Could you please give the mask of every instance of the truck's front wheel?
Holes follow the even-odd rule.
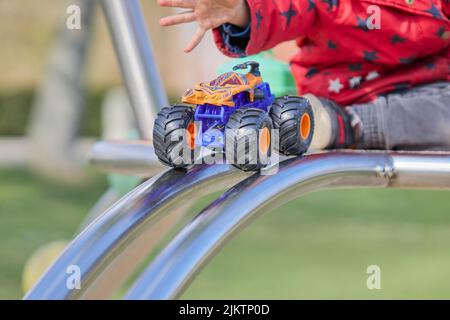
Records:
[[[267,165],[270,159],[272,143],[272,131],[273,125],[268,113],[260,109],[254,108],[244,108],[236,110],[231,116],[226,126],[226,145],[225,149],[227,161],[242,170],[247,171],[256,171]]]
[[[313,137],[314,127],[314,120],[312,108],[308,100],[304,98],[295,96],[285,96],[275,100],[270,110],[270,115],[274,124],[274,128],[279,130],[279,152],[285,155],[301,155],[306,152],[310,145]]]
[[[196,126],[194,120],[194,111],[192,107],[184,105],[174,105],[172,106],[163,108],[158,114],[154,124],[153,135],[153,141],[155,152],[159,160],[166,165],[178,168],[185,167],[194,163]]]

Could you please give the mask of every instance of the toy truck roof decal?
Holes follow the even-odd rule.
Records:
[[[250,101],[253,101],[253,93],[254,87],[262,82],[262,78],[251,73],[248,73],[244,75],[236,72],[229,72],[221,75],[209,83],[200,83],[195,86],[194,89],[190,89],[186,90],[182,97],[182,102],[195,105],[208,104],[220,106],[227,106],[234,107],[235,105],[233,99],[234,95],[246,91],[248,91],[250,95]]]

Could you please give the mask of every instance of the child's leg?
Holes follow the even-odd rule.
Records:
[[[439,149],[446,150],[450,149],[450,82],[440,82],[417,87],[402,93],[393,93],[369,103],[349,106],[342,109],[330,100],[316,97],[312,95],[304,95],[310,102],[314,111],[316,128],[311,146],[311,150],[317,150],[339,148],[384,149]]]
[[[357,125],[354,129],[351,125],[353,119],[347,112],[331,100],[317,97],[311,94],[307,94],[302,96],[309,101],[313,110],[315,126],[314,135],[310,146],[310,150],[318,150],[331,149],[348,148],[354,146],[354,131],[356,131]]]
[[[402,93],[395,93],[382,97],[371,103],[367,104],[355,105],[345,108],[350,114],[354,113],[362,124],[360,137],[356,137],[358,148],[371,149],[443,149],[450,149],[450,82],[440,82],[417,87]]]

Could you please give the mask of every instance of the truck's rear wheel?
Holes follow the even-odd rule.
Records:
[[[271,154],[272,138],[271,131],[273,127],[272,122],[266,111],[254,108],[244,108],[236,110],[231,116],[226,126],[226,146],[225,150],[227,159],[230,163],[242,170],[247,171],[256,171],[267,165],[270,159]]]
[[[174,105],[172,106],[163,108],[158,114],[154,124],[153,135],[153,141],[155,152],[159,160],[166,165],[178,168],[185,167],[194,163],[196,126],[194,120],[194,111],[192,107],[184,105]]]
[[[314,129],[314,120],[312,108],[308,100],[304,98],[295,96],[285,96],[275,100],[270,110],[270,116],[273,122],[274,128],[279,130],[279,152],[285,155],[301,155],[307,151],[312,141]]]

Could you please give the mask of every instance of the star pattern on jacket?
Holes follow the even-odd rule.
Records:
[[[433,2],[430,9],[426,10],[425,11],[433,15],[433,17],[437,18],[442,19],[442,16],[439,10],[434,4]]]
[[[345,86],[341,83],[340,78],[336,78],[338,79],[329,79],[329,86],[328,90],[331,92],[333,92],[339,94],[340,92],[344,87]]]
[[[410,82],[409,82],[405,81],[407,82],[402,82],[394,84],[394,90],[397,91],[402,91],[410,88],[411,85]]]
[[[357,21],[357,28],[359,28],[365,32],[369,32],[371,30],[368,27],[367,23],[367,19],[362,19],[361,17],[357,16],[356,15]]]
[[[354,89],[355,88],[359,87],[361,85],[361,81],[363,80],[362,76],[356,76],[349,79],[349,84],[350,88]]]
[[[436,31],[436,36],[437,36],[441,39],[445,41],[448,41],[446,40],[450,39],[450,31],[446,31],[446,28],[444,26],[440,26],[438,29],[437,33]]]
[[[364,50],[363,53],[363,57],[365,61],[371,62],[379,59],[377,55],[377,51],[374,51],[376,50],[370,51]]]
[[[313,67],[311,69],[310,67],[307,71],[305,76],[308,78],[310,78],[319,73],[318,69]]]
[[[368,73],[366,77],[366,80],[369,81],[376,79],[380,77],[380,74],[376,71],[372,71]]]
[[[391,44],[394,44],[403,43],[407,40],[406,39],[402,37],[397,34],[396,34],[392,36],[390,40],[391,40]]]
[[[328,6],[327,10],[330,11],[335,7],[338,5],[339,0],[322,0],[322,2],[326,3]]]
[[[351,63],[353,64],[349,64],[349,70],[352,71],[361,71],[362,69],[362,63]]]
[[[425,65],[425,66],[428,70],[432,70],[435,69],[435,63],[431,61],[430,62],[426,62]]]
[[[333,50],[337,49],[337,44],[331,40],[328,40],[327,45],[329,49]]]
[[[260,10],[257,10],[255,14],[256,19],[257,23],[256,24],[256,28],[259,29],[261,25],[261,20],[262,22],[263,17]]]
[[[401,58],[399,58],[399,62],[402,64],[410,64],[414,62],[417,58],[414,54],[413,56]]]
[[[316,7],[315,0],[308,0],[308,7],[307,12],[309,12],[316,9]]]
[[[288,10],[284,12],[280,12],[280,14],[286,18],[286,28],[288,28],[290,24],[292,17],[295,17],[293,16],[297,15],[297,11],[293,9],[293,4],[291,0],[290,3]]]

